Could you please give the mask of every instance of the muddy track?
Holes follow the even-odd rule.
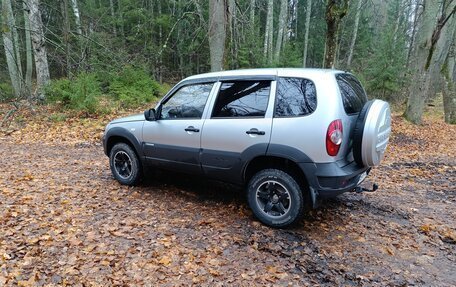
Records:
[[[30,285],[35,286],[59,285],[100,286],[112,285],[215,286],[279,285],[310,286],[456,286],[456,245],[452,237],[455,231],[454,180],[456,162],[452,158],[446,161],[394,162],[374,170],[370,179],[380,184],[380,191],[370,194],[347,194],[326,202],[318,209],[307,213],[298,227],[286,230],[269,229],[256,221],[249,210],[242,190],[234,186],[167,173],[156,173],[140,186],[134,188],[121,186],[111,177],[107,159],[99,146],[90,143],[68,144],[19,143],[4,137],[1,143],[0,220],[0,286]],[[436,177],[431,186],[427,176]]]

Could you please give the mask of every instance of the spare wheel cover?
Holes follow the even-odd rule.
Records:
[[[355,125],[353,147],[353,153],[355,161],[360,165],[370,167],[378,165],[381,161],[384,155],[388,143],[391,130],[391,114],[388,102],[377,100],[373,100],[366,103],[359,115]]]

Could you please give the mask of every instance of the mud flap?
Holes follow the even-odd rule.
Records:
[[[317,208],[319,205],[317,198],[318,200],[318,193],[314,188],[309,186],[309,192],[311,201],[311,205],[310,205],[312,208],[313,209]]]

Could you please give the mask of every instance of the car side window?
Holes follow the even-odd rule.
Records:
[[[161,109],[160,119],[177,119],[192,118],[196,119],[201,118],[203,113],[206,102],[212,88],[213,83],[205,83],[203,84],[189,85],[181,88],[172,95],[166,102],[162,104]]]
[[[271,81],[231,81],[222,83],[212,113],[212,118],[224,118],[247,117],[264,117],[267,109],[270,92]]]
[[[310,114],[317,108],[317,100],[315,84],[311,80],[299,78],[279,78],[278,82],[275,112],[275,117],[287,117],[302,116]]]

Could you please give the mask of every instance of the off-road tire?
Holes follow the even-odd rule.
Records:
[[[249,182],[247,190],[248,203],[255,217],[265,225],[276,228],[283,228],[291,226],[297,223],[301,218],[304,211],[304,197],[299,184],[292,176],[282,170],[274,169],[264,169],[254,175]],[[282,194],[287,193],[289,199],[284,201],[289,203],[288,208],[284,214],[276,214],[288,206],[281,201],[283,207],[279,208],[279,203],[274,203],[275,200],[282,200],[280,196],[270,196],[269,200],[263,197],[265,193],[276,193]],[[268,204],[273,205],[272,209],[267,207]],[[273,187],[269,188],[270,184]],[[275,213],[276,215],[268,213]]]
[[[117,143],[111,149],[109,158],[110,160],[110,167],[113,175],[116,180],[123,185],[127,185],[132,186],[137,185],[141,181],[142,177],[142,167],[138,157],[135,152],[128,144],[124,143]],[[120,161],[125,158],[125,163],[121,165]]]

